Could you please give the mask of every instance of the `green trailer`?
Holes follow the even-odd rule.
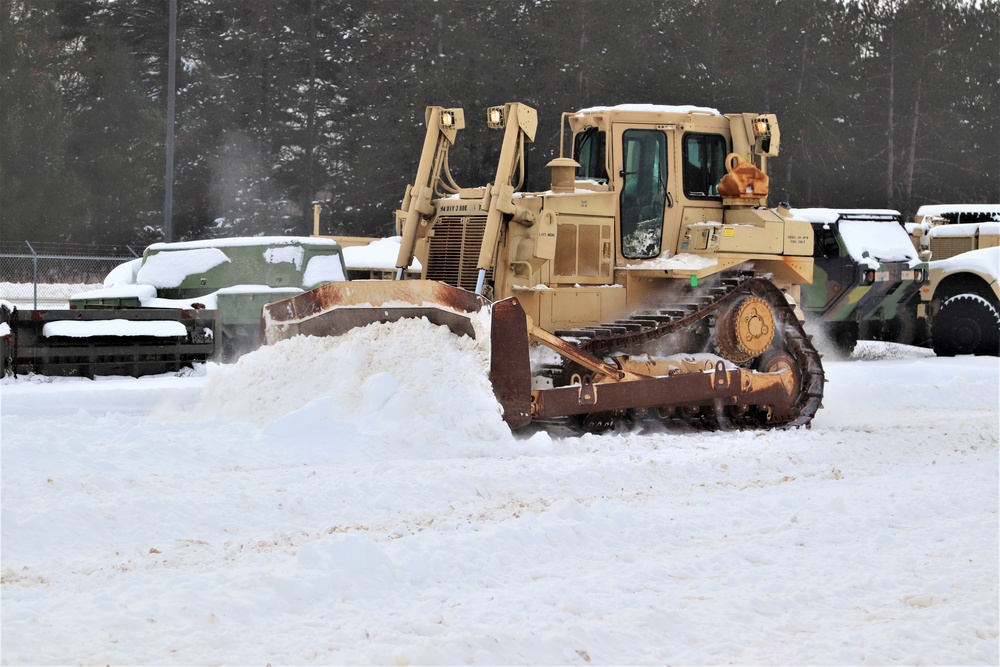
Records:
[[[347,272],[340,243],[332,239],[304,237],[237,237],[194,241],[152,244],[144,252],[142,258],[120,266],[109,275],[104,288],[77,294],[70,299],[70,308],[74,310],[91,310],[145,308],[207,309],[219,312],[221,338],[217,343],[223,360],[231,360],[259,345],[261,313],[264,305],[286,298],[326,283],[347,280]]]

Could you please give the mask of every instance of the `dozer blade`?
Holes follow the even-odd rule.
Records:
[[[487,303],[483,297],[436,281],[416,280],[394,281],[371,280],[330,283],[296,296],[265,306],[261,323],[263,341],[270,344],[298,335],[329,336],[341,335],[354,328],[377,322],[392,322],[400,319],[425,317],[435,324],[447,326],[455,333],[475,338],[474,327],[466,314],[480,311]]]

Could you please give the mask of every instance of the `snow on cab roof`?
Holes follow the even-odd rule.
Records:
[[[261,236],[259,237],[233,237],[175,242],[161,242],[152,244],[146,249],[157,251],[202,248],[210,248],[243,246],[300,244],[313,245],[337,245],[336,241],[332,239],[317,237],[287,236]]]
[[[576,112],[577,116],[600,113],[608,111],[631,111],[665,113],[681,114],[700,113],[705,113],[713,115],[721,115],[717,109],[706,107],[691,105],[681,105],[677,106],[648,104],[622,104],[613,106],[598,106],[582,109]]]
[[[934,226],[927,231],[928,236],[940,238],[945,237],[964,237],[973,234],[977,234],[980,236],[1000,236],[1000,222],[982,222],[978,223],[967,223],[943,225]]]
[[[941,204],[937,205],[925,205],[918,208],[917,217],[932,216],[940,217],[947,213],[995,213],[1000,214],[1000,204]]]
[[[842,215],[883,217],[886,216],[900,216],[899,211],[888,209],[847,209],[825,208],[796,208],[792,210],[793,215],[803,218],[808,221],[814,223],[835,223]]]

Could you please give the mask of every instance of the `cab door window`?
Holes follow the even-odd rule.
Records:
[[[630,129],[622,134],[622,192],[620,196],[621,224],[621,247],[623,256],[632,259],[647,259],[659,256],[661,251],[667,179],[666,135],[658,130]]]

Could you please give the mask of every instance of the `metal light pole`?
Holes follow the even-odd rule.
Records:
[[[172,216],[172,211],[174,144],[176,57],[176,42],[177,0],[169,0],[168,72],[167,93],[166,165],[165,184],[164,219],[164,241],[169,242],[173,241]]]

